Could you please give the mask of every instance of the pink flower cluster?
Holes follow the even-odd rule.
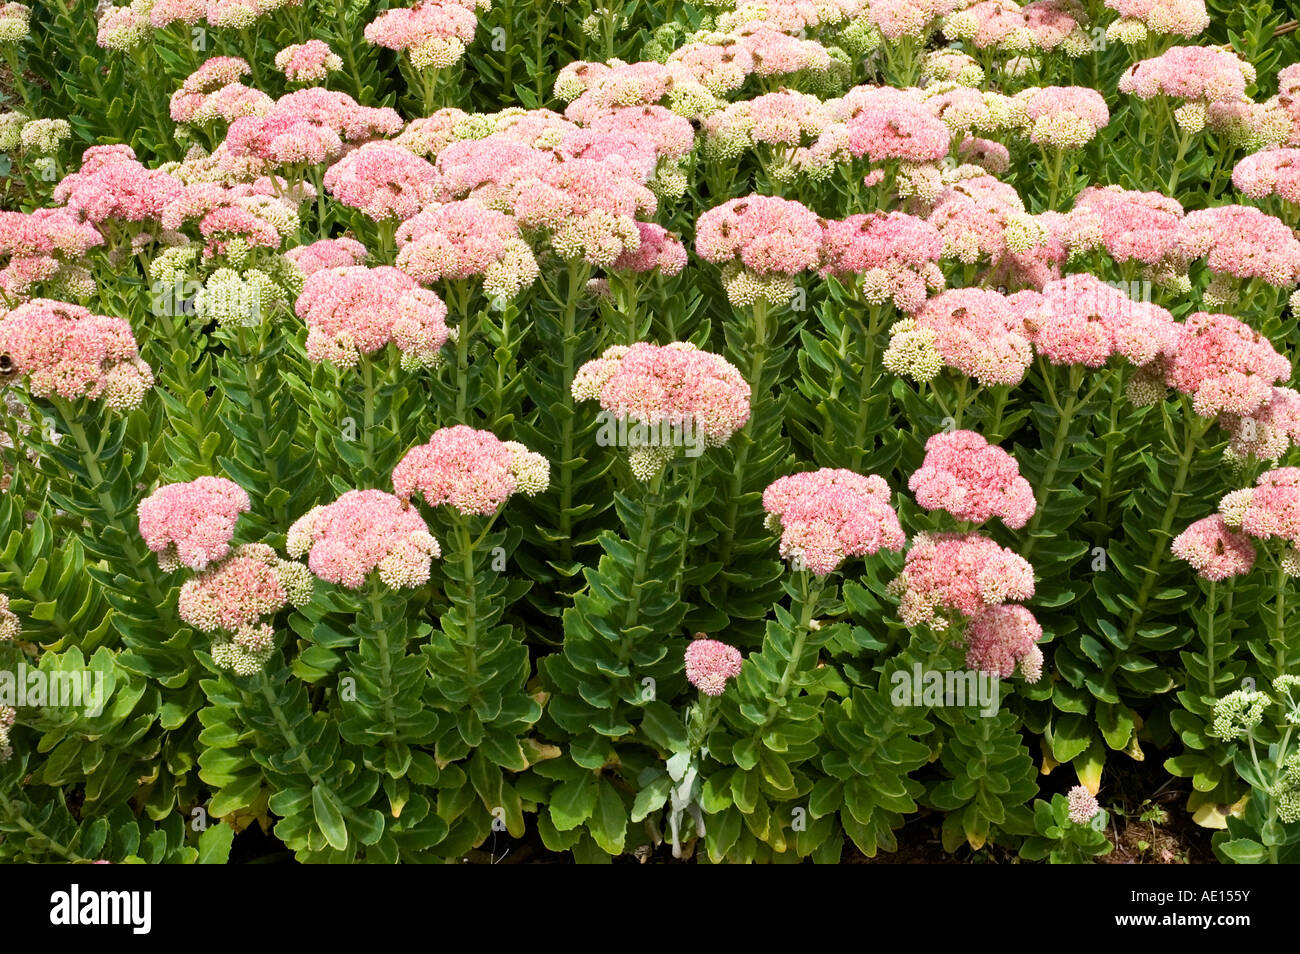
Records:
[[[868,23],[875,27],[887,42],[906,39],[919,40],[926,38],[938,18],[951,13],[958,5],[956,0],[876,0],[869,5],[865,16]]]
[[[474,0],[421,0],[415,7],[390,9],[382,13],[364,28],[364,37],[369,42],[392,50],[408,52],[415,69],[435,69],[449,67],[462,56],[467,45],[473,39],[477,23],[475,8],[480,4]],[[482,2],[482,6],[490,6],[490,2]]]
[[[906,539],[896,513],[890,503],[890,490],[884,479],[875,474],[864,476],[845,469],[824,468],[816,471],[794,474],[779,478],[764,491],[763,504],[769,528],[781,531],[780,555],[819,576],[828,575],[849,558],[874,554],[882,549],[901,550]]]
[[[1249,537],[1230,528],[1221,514],[1214,514],[1193,523],[1174,539],[1171,546],[1173,554],[1190,565],[1202,578],[1212,581],[1220,581],[1250,572],[1256,558],[1256,551]]]
[[[1098,131],[1109,123],[1110,117],[1104,98],[1095,89],[1075,86],[1051,86],[1024,90],[1015,96],[1015,101],[1023,107],[1029,122],[1028,136],[1031,142],[1041,146],[1063,149],[1076,149],[1092,140]]]
[[[518,223],[511,215],[489,208],[474,198],[429,206],[402,223],[395,234],[400,250],[396,266],[422,284],[431,284],[440,280],[462,280],[481,276],[485,293],[491,297],[512,298],[538,278],[538,267],[532,249],[523,238]]]
[[[1087,273],[1077,273],[1045,284],[1042,291],[1041,306],[1026,319],[1026,330],[1037,351],[1055,365],[1079,364],[1093,368],[1101,367],[1114,355],[1120,355],[1136,366],[1144,366],[1174,349],[1178,336],[1178,326],[1168,311],[1150,302],[1135,301],[1116,288]]]
[[[1119,13],[1123,20],[1138,22],[1155,34],[1189,37],[1198,35],[1208,27],[1210,21],[1204,0],[1105,0],[1105,6]]]
[[[1035,589],[1033,568],[1026,560],[976,532],[917,535],[907,554],[903,569],[891,584],[892,591],[900,597],[899,617],[910,628],[926,623],[936,629],[947,628],[952,613],[974,618],[984,608],[1032,598]]]
[[[1232,177],[1234,186],[1240,191],[1251,198],[1260,199],[1275,195],[1288,202],[1300,205],[1300,149],[1285,148],[1263,151],[1249,155],[1239,161],[1234,168]]]
[[[1066,242],[1072,252],[1081,253],[1102,247],[1116,263],[1135,261],[1150,267],[1179,271],[1185,270],[1184,251],[1183,208],[1176,200],[1155,192],[1126,191],[1117,186],[1085,188],[1076,199],[1066,229]]]
[[[743,661],[739,650],[722,642],[698,636],[688,644],[684,654],[686,674],[689,682],[706,695],[719,696],[724,692],[728,680],[738,677],[741,673]]]
[[[976,169],[980,174],[967,176],[942,189],[925,217],[927,222],[938,230],[943,240],[943,256],[970,265],[982,259],[997,262],[1009,253],[1025,251],[1035,243],[1031,240],[1040,237],[1014,187]]]
[[[973,431],[957,430],[933,435],[926,443],[926,453],[921,467],[912,474],[908,484],[918,503],[927,510],[944,510],[958,520],[981,523],[997,515],[1007,527],[1019,528],[1024,526],[1036,509],[1034,493],[1028,482],[1020,474],[1018,464],[1010,454]]]
[[[1044,658],[1038,643],[1042,636],[1042,629],[1030,610],[1020,605],[997,605],[981,608],[970,620],[963,635],[967,650],[966,661],[968,667],[1004,678],[1010,678],[1018,667],[1027,683],[1036,683],[1041,677]]]
[[[154,27],[161,28],[178,21],[191,25],[204,18],[211,27],[240,30],[251,27],[256,20],[269,13],[284,7],[301,5],[302,0],[157,0],[150,9],[150,19]]]
[[[1213,417],[1225,412],[1240,415],[1250,415],[1273,396],[1273,385],[1291,377],[1291,363],[1276,351],[1267,339],[1240,321],[1228,315],[1199,312],[1190,316],[1179,327],[1176,347],[1164,361],[1166,384],[1191,397],[1197,415]]]
[[[245,60],[235,57],[219,56],[210,58],[188,77],[170,99],[170,116],[177,123],[202,124],[220,119],[227,122],[241,117],[264,114],[274,101],[264,92],[249,87],[240,82],[241,77],[252,71]]]
[[[11,610],[8,596],[0,593],[0,643],[12,643],[17,637],[20,631],[20,622],[17,616]]]
[[[1300,467],[1282,467],[1267,471],[1258,478],[1255,487],[1229,492],[1220,502],[1218,509],[1228,527],[1260,540],[1282,539],[1294,547],[1300,546]],[[1299,567],[1290,575],[1300,575]]]
[[[1119,90],[1146,100],[1158,95],[1208,104],[1216,102],[1245,99],[1246,86],[1255,80],[1254,68],[1231,51],[1214,47],[1190,46],[1176,46],[1155,57],[1136,63],[1127,69],[1119,81]]]
[[[1207,266],[1214,273],[1242,279],[1258,278],[1272,285],[1288,289],[1300,282],[1300,244],[1291,228],[1278,219],[1250,206],[1224,205],[1191,212],[1183,219],[1185,255],[1189,258],[1205,257]]]
[[[369,142],[346,154],[325,172],[323,185],[341,204],[358,209],[375,221],[391,218],[403,220],[414,215],[435,196],[435,170],[432,164],[407,150],[387,142]]]
[[[944,364],[972,377],[985,386],[1020,383],[1032,359],[1033,353],[1024,318],[1026,312],[1036,311],[1037,301],[1034,292],[1021,292],[1011,296],[1005,296],[993,290],[977,288],[961,288],[947,290],[928,300],[914,315],[914,330],[932,332],[933,347]]]
[[[249,496],[239,485],[225,478],[202,476],[193,481],[164,485],[139,503],[138,512],[140,533],[149,549],[158,554],[159,564],[166,571],[183,565],[199,571],[228,555],[239,515],[250,510]]]
[[[751,303],[761,297],[773,303],[789,300],[794,275],[819,266],[824,225],[817,215],[799,202],[778,197],[752,195],[724,203],[701,214],[696,225],[696,252],[707,261],[724,265],[723,278],[732,302],[739,305]]]
[[[1249,415],[1221,414],[1217,422],[1230,433],[1230,443],[1225,453],[1229,457],[1244,460],[1250,457],[1263,461],[1279,460],[1293,444],[1300,444],[1300,392],[1288,387],[1273,387],[1271,396],[1256,410]]]
[[[549,487],[549,465],[545,458],[514,441],[504,442],[488,431],[457,425],[436,431],[429,442],[409,450],[392,472],[395,494],[407,502],[417,491],[430,506],[448,505],[466,515],[489,515],[497,511],[513,493],[520,492],[533,496]]]
[[[202,632],[211,633],[220,630],[235,633],[251,628],[263,617],[273,615],[288,604],[288,594],[277,572],[279,561],[271,547],[259,544],[238,547],[232,555],[186,581],[181,588],[178,605],[179,617]]]
[[[599,358],[587,362],[578,370],[571,387],[576,401],[597,399],[604,410],[620,418],[626,418],[652,427],[663,423],[697,427],[706,443],[720,446],[749,421],[751,389],[739,371],[725,359],[686,342],[675,342],[662,346],[645,343],[610,348]]]
[[[947,125],[937,117],[911,92],[890,87],[855,87],[843,99],[841,108],[849,112],[846,122],[849,150],[853,156],[864,157],[874,163],[896,160],[919,163],[940,161],[949,153],[952,135]]]
[[[139,162],[129,145],[90,146],[85,152],[80,170],[64,177],[53,190],[54,202],[63,204],[86,220],[97,225],[113,219],[131,222],[141,222],[158,219],[167,205],[179,197],[183,189],[181,182],[166,172],[148,169]]]
[[[601,160],[580,158],[544,165],[531,174],[521,175],[511,183],[510,202],[519,223],[526,228],[549,230],[551,245],[561,257],[568,259],[580,258],[594,265],[609,266],[623,254],[637,248],[640,236],[635,217],[639,213],[654,213],[658,202],[652,192],[642,184],[636,170],[616,154]]]
[[[421,288],[413,279],[390,265],[373,268],[354,266],[321,269],[308,276],[295,305],[296,313],[309,327],[305,350],[312,361],[328,361],[341,366],[354,366],[364,354],[371,354],[393,341],[409,366],[433,367],[439,363],[439,352],[447,339],[446,306],[434,292]]]
[[[88,270],[78,263],[92,247],[103,245],[103,238],[94,226],[64,208],[44,208],[28,213],[0,210],[0,260],[4,263],[0,271],[0,289],[11,298],[26,297],[38,282],[49,282],[57,286],[61,283],[71,289],[94,289]]]
[[[876,305],[891,299],[900,311],[911,312],[921,306],[929,292],[941,290],[945,280],[938,264],[943,248],[943,240],[937,229],[920,218],[900,212],[877,212],[850,216],[845,219],[824,222],[821,275],[858,276],[865,300]]]
[[[285,257],[297,267],[305,278],[323,269],[353,266],[363,263],[369,254],[363,244],[352,238],[342,237],[334,239],[322,239],[307,245],[294,247],[285,253]]]
[[[290,82],[305,83],[315,83],[324,80],[329,73],[342,69],[344,61],[321,40],[310,40],[304,43],[287,46],[276,54],[275,65]]]
[[[681,61],[689,47],[683,47],[666,63],[649,62],[625,63],[617,61],[611,64],[581,61],[571,62],[560,71],[555,84],[556,97],[569,102],[564,114],[569,120],[580,123],[590,123],[601,115],[621,108],[646,105],[667,105],[672,111],[690,118],[714,111],[717,101],[699,75],[710,76],[697,65],[691,66]],[[742,63],[724,71],[725,79],[717,88],[732,89],[739,85],[748,71],[742,57]],[[727,59],[727,52],[714,47],[716,59]],[[733,51],[729,59],[736,59]]]
[[[380,581],[392,588],[415,588],[429,580],[432,560],[440,555],[439,546],[416,509],[394,496],[378,490],[350,490],[333,503],[312,508],[289,528],[286,543],[287,551],[296,558],[306,554],[309,569],[321,579],[352,589],[362,587],[371,571],[378,570]]]
[[[652,223],[636,222],[640,240],[635,250],[625,252],[609,267],[614,271],[641,273],[655,271],[664,276],[678,275],[685,267],[688,259],[687,252],[679,237],[661,226]]]
[[[376,137],[396,134],[402,126],[402,119],[393,109],[361,106],[347,94],[319,87],[309,87],[285,95],[275,102],[264,115],[241,118],[231,123],[224,144],[228,162],[237,165],[240,159],[257,160],[263,172],[280,165],[302,164],[319,164],[335,160],[343,151],[344,142],[361,143]]]
[[[34,299],[16,307],[0,318],[0,353],[9,355],[16,373],[27,376],[29,392],[36,397],[59,396],[68,400],[83,397],[103,400],[107,406],[124,410],[139,406],[154,380],[150,367],[140,357],[130,325],[123,319],[92,314],[84,307],[46,299]]]

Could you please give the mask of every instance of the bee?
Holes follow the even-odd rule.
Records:
[[[16,376],[16,368],[10,355],[6,353],[0,353],[0,386],[8,384],[11,379]]]

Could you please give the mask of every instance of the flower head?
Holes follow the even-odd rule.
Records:
[[[1028,482],[1020,474],[1018,464],[1010,454],[973,431],[957,430],[933,435],[926,443],[926,454],[921,468],[912,474],[908,484],[919,504],[928,510],[943,509],[961,521],[982,522],[998,515],[1009,528],[1023,527],[1036,509],[1034,493]]]
[[[706,695],[719,696],[724,692],[728,680],[739,676],[742,668],[742,656],[738,649],[722,642],[697,636],[685,649],[686,674],[690,683]]]
[[[320,578],[351,589],[362,587],[371,572],[377,570],[380,581],[392,588],[415,588],[429,580],[432,560],[440,555],[440,548],[417,511],[397,497],[378,490],[353,490],[345,493],[333,503],[315,507],[300,518],[288,529],[287,548],[292,557],[307,555],[307,566]]]
[[[763,506],[768,515],[768,526],[781,531],[780,553],[783,558],[795,560],[818,576],[826,576],[849,558],[874,554],[881,549],[900,550],[906,540],[896,513],[891,505],[888,484],[878,475],[864,476],[845,469],[824,469],[781,477],[764,491]]]
[[[1173,540],[1171,548],[1174,555],[1191,565],[1203,579],[1219,581],[1247,573],[1254,564],[1256,556],[1255,548],[1247,535],[1234,531],[1228,527],[1222,515],[1214,514],[1193,523]]]
[[[249,496],[239,485],[225,478],[204,476],[188,482],[164,485],[139,503],[138,516],[141,535],[149,549],[158,554],[160,565],[166,570],[182,565],[201,571],[228,555],[238,516],[250,509]]]
[[[430,506],[448,505],[465,514],[491,515],[514,493],[523,492],[530,496],[543,491],[549,486],[549,465],[545,458],[516,442],[503,442],[489,432],[460,424],[436,431],[429,442],[409,450],[393,471],[393,485],[398,496],[407,501],[418,491]]]

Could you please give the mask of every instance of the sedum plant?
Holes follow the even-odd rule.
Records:
[[[673,4],[284,0],[104,3],[93,12],[57,1],[0,6],[0,855],[8,861],[454,863],[531,847],[584,862],[826,863],[899,851],[921,832],[955,857],[1083,864],[1105,856],[1119,830],[1099,806],[1159,772],[1226,864],[1293,861],[1300,636],[1292,620],[1300,541],[1300,396],[1293,385],[1300,301],[1300,47],[1280,8],[1197,0],[954,4],[943,0]]]

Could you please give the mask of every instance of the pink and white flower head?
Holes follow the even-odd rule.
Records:
[[[222,630],[233,633],[256,623],[263,617],[273,615],[288,605],[289,599],[279,571],[280,561],[272,548],[263,544],[247,544],[236,549],[231,555],[189,579],[182,585],[178,605],[178,614],[183,621],[206,633]]]
[[[740,675],[743,663],[742,656],[738,649],[722,642],[705,638],[700,634],[688,644],[684,654],[686,673],[689,682],[704,694],[715,697],[723,694],[728,681]]]
[[[276,68],[282,72],[290,82],[301,83],[317,83],[325,80],[329,73],[341,70],[344,62],[327,44],[319,40],[310,40],[304,43],[287,46],[276,54],[275,61]]]
[[[732,303],[739,305],[750,304],[761,297],[774,304],[789,301],[795,275],[819,266],[824,231],[821,218],[801,203],[777,197],[751,195],[730,201],[705,212],[698,219],[696,229],[696,251],[704,260],[724,266],[723,279]]]
[[[392,478],[396,495],[408,502],[417,491],[430,506],[448,505],[466,515],[489,515],[497,511],[512,494],[522,492],[529,496],[545,491],[549,484],[549,463],[542,455],[532,452],[517,442],[503,442],[490,432],[457,424],[435,432],[429,442],[409,450],[393,471]]]
[[[29,393],[35,397],[49,397],[102,399],[107,406],[116,409],[138,408],[154,380],[150,367],[140,357],[130,325],[123,319],[91,314],[87,308],[47,299],[35,299],[19,305],[0,319],[0,352],[9,356],[15,372],[27,378]]]
[[[1294,545],[1300,544],[1300,467],[1280,467],[1266,472],[1258,479],[1255,487],[1234,491],[1224,496],[1219,505],[1219,511],[1229,528],[1261,540],[1282,539]]]
[[[393,218],[404,220],[414,215],[435,196],[435,168],[431,163],[398,146],[385,142],[369,142],[350,152],[331,166],[325,173],[323,181],[325,188],[342,204],[358,209],[375,221]]]
[[[436,164],[440,192],[439,201],[474,198],[491,208],[503,211],[512,211],[515,183],[526,180],[537,180],[559,161],[554,153],[516,140],[504,133],[494,133],[480,139],[454,141],[439,152]],[[612,170],[604,169],[605,176]]]
[[[857,87],[843,97],[841,109],[849,112],[845,119],[849,136],[849,150],[852,155],[866,158],[873,163],[900,160],[913,163],[936,162],[946,157],[950,149],[952,134],[947,125],[933,114],[913,91],[899,90],[889,87]]]
[[[390,108],[364,107],[343,92],[313,86],[289,93],[277,100],[263,116],[239,119],[231,124],[224,143],[230,163],[237,164],[242,159],[259,160],[265,171],[280,165],[319,164],[335,160],[342,152],[344,143],[361,143],[377,137],[395,135],[403,125],[400,115]]]
[[[824,226],[822,275],[853,276],[859,279],[863,298],[873,305],[891,300],[900,311],[912,312],[922,305],[929,292],[943,290],[944,278],[938,264],[943,248],[943,240],[938,230],[920,218],[900,212],[856,214],[842,220],[827,221]]]
[[[1291,372],[1290,362],[1276,351],[1268,340],[1248,326],[1229,315],[1200,312],[1190,316],[1179,326],[1177,346],[1164,362],[1166,384],[1191,397],[1197,415],[1213,417],[1223,413],[1250,415],[1273,396],[1273,385],[1289,379]]]
[[[1262,199],[1274,195],[1292,204],[1300,205],[1300,148],[1269,149],[1246,156],[1237,163],[1233,171],[1233,184],[1240,191],[1251,198]]]
[[[957,170],[971,173],[962,175],[942,188],[925,218],[941,234],[943,241],[943,257],[969,265],[984,259],[995,263],[1010,253],[1024,252],[1048,239],[1046,232],[1026,210],[1016,190],[973,165]]]
[[[345,493],[333,503],[313,508],[291,526],[286,539],[287,551],[295,558],[306,555],[308,568],[320,578],[354,590],[361,587],[371,572],[376,570],[383,585],[397,589],[418,587],[429,580],[432,560],[440,555],[440,548],[417,510],[394,496],[378,490],[353,490]]]
[[[1158,56],[1134,64],[1126,70],[1119,81],[1119,90],[1146,99],[1161,95],[1205,106],[1214,102],[1242,100],[1246,98],[1246,87],[1255,81],[1256,73],[1254,67],[1229,50],[1215,47],[1189,46],[1174,46]]]
[[[1205,580],[1220,581],[1248,573],[1256,560],[1256,551],[1248,535],[1230,529],[1221,514],[1214,514],[1193,523],[1174,539],[1171,546],[1174,556],[1186,562]]]
[[[1057,365],[1078,364],[1093,368],[1102,367],[1113,355],[1120,355],[1136,366],[1144,366],[1174,349],[1178,338],[1178,326],[1168,311],[1150,302],[1135,301],[1116,288],[1087,273],[1077,273],[1043,285],[1041,307],[1026,318],[1026,329],[1038,353]]]
[[[625,251],[610,267],[612,271],[639,273],[655,271],[664,276],[678,275],[687,265],[687,252],[679,237],[661,226],[652,223],[636,222],[641,238],[635,251]]]
[[[1205,0],[1105,0],[1105,6],[1119,13],[1121,18],[1110,26],[1106,35],[1132,45],[1146,39],[1148,33],[1191,38],[1198,35],[1209,26],[1210,19],[1206,7]]]
[[[28,298],[38,284],[43,283],[52,290],[76,286],[86,273],[81,261],[90,249],[103,244],[103,237],[91,223],[81,221],[78,215],[64,208],[46,208],[27,213],[6,211],[0,213],[0,289],[11,299]]]
[[[237,484],[225,478],[204,476],[193,481],[164,485],[139,503],[138,512],[140,533],[149,549],[157,554],[160,566],[165,570],[172,570],[182,565],[201,571],[228,555],[239,515],[248,511],[251,505],[247,493]]]
[[[1019,6],[1014,0],[981,0],[948,16],[943,23],[943,35],[951,40],[960,40],[966,45],[977,50],[994,50],[1014,54],[1027,54],[1035,49],[1035,39]]]
[[[972,617],[987,607],[1031,598],[1035,592],[1033,567],[1023,558],[986,537],[974,533],[918,534],[907,554],[902,572],[889,586],[900,598],[899,615],[909,629],[922,624],[941,630],[947,627],[953,615]]]
[[[740,59],[740,64],[730,64],[719,74],[711,77],[707,64],[691,62],[698,48],[708,44],[689,44],[673,52],[667,63],[648,62],[626,63],[615,60],[609,64],[578,61],[568,64],[558,74],[554,89],[556,96],[569,103],[564,112],[566,118],[577,123],[590,123],[600,115],[622,108],[645,105],[663,105],[671,111],[688,119],[698,118],[716,110],[720,105],[713,91],[735,88],[751,70],[752,53],[736,47],[730,50],[712,46],[715,59]]]
[[[1221,414],[1217,422],[1230,433],[1229,445],[1224,454],[1231,459],[1241,461],[1253,458],[1258,461],[1275,461],[1280,459],[1293,444],[1300,444],[1300,392],[1288,387],[1274,387],[1270,398],[1255,411],[1248,415]]]
[[[906,538],[890,500],[890,488],[879,475],[861,475],[846,469],[824,469],[785,476],[772,483],[762,494],[769,529],[781,531],[780,555],[818,576],[827,576],[849,558],[874,554],[883,549],[901,551]]]
[[[165,172],[148,169],[138,162],[129,145],[90,146],[85,152],[80,170],[64,177],[53,190],[53,199],[95,225],[114,219],[131,222],[142,222],[158,219],[167,205],[178,197],[183,187],[175,177]]]
[[[1291,289],[1300,281],[1300,242],[1290,228],[1279,219],[1250,206],[1226,205],[1191,212],[1184,218],[1184,254],[1191,259],[1205,257],[1208,269],[1217,275],[1240,279],[1257,278],[1276,287]]]
[[[353,266],[363,264],[368,254],[366,248],[357,240],[346,237],[331,239],[322,239],[305,246],[298,246],[287,251],[284,256],[296,266],[305,278],[323,269]]]
[[[527,228],[548,230],[552,247],[563,259],[579,259],[606,268],[621,255],[638,247],[640,235],[634,216],[641,213],[653,214],[657,207],[657,197],[641,182],[638,172],[619,156],[611,155],[602,160],[572,159],[538,168],[535,173],[515,179],[509,189],[509,202],[520,224]]]
[[[477,277],[482,278],[484,291],[489,297],[512,298],[535,281],[538,275],[538,266],[531,248],[523,238],[518,223],[511,215],[489,208],[474,198],[428,206],[400,226],[395,234],[400,251],[395,266],[422,284],[432,284],[441,280],[459,281]]]
[[[973,431],[956,430],[933,435],[926,443],[926,453],[921,467],[912,474],[908,484],[918,503],[927,510],[944,510],[958,520],[980,523],[997,516],[1010,528],[1023,527],[1036,510],[1036,502],[1032,488],[1020,474],[1018,464],[1010,454]]]
[[[876,28],[885,41],[912,40],[924,40],[937,25],[937,20],[953,11],[958,5],[955,0],[877,0],[869,5],[865,15],[868,23]]]
[[[386,10],[364,28],[364,37],[368,42],[397,51],[407,51],[415,69],[439,69],[449,67],[463,56],[467,44],[473,40],[477,22],[475,8],[480,5],[487,6],[491,3],[478,4],[472,0],[422,0],[415,7]]]
[[[677,442],[698,456],[704,447],[721,445],[749,421],[751,389],[737,368],[725,359],[686,342],[675,342],[662,346],[645,343],[610,348],[599,358],[585,363],[576,373],[571,390],[576,401],[597,400],[606,413],[639,426],[635,432],[652,435],[645,443],[633,447],[629,460],[638,479],[647,480],[659,472],[676,451],[675,443],[656,439],[675,429]]]
[[[1076,825],[1086,825],[1102,810],[1095,796],[1082,785],[1076,785],[1068,792],[1068,819]]]
[[[446,306],[434,292],[421,288],[413,279],[390,265],[371,268],[358,266],[321,269],[308,276],[295,305],[296,313],[309,327],[305,350],[312,361],[328,361],[346,368],[357,364],[361,356],[374,353],[392,342],[402,354],[404,368],[435,367],[440,361],[440,352],[447,339]]]
[[[1117,186],[1086,188],[1076,198],[1065,237],[1072,254],[1082,254],[1101,247],[1116,263],[1137,262],[1159,271],[1186,272],[1184,218],[1184,210],[1176,200],[1155,192],[1126,191]]]
[[[170,99],[170,115],[175,122],[199,125],[219,120],[229,122],[245,116],[261,115],[268,111],[274,102],[271,97],[261,91],[245,86],[239,79],[252,71],[246,61],[237,57],[218,56],[210,58],[188,77]]]
[[[1034,355],[1023,319],[1039,307],[1036,292],[1022,292],[1008,297],[992,290],[975,288],[949,289],[928,300],[912,317],[893,326],[889,346],[882,360],[887,370],[921,381],[931,380],[943,366],[951,367],[987,386],[1020,383]]]
[[[1021,13],[1036,48],[1048,52],[1058,50],[1073,59],[1092,52],[1092,42],[1087,30],[1088,16],[1082,4],[1076,0],[1036,0],[1021,6]]]
[[[1091,141],[1099,130],[1109,124],[1109,111],[1101,94],[1091,88],[1072,86],[1051,86],[1024,90],[1013,97],[1024,109],[1028,122],[1028,138],[1036,145],[1060,149],[1077,149]]]
[[[972,617],[964,633],[967,650],[966,663],[969,668],[1004,678],[1012,677],[1017,668],[1028,683],[1037,683],[1042,675],[1043,655],[1038,643],[1042,637],[1042,628],[1030,610],[1020,605],[999,605],[982,608]]]
[[[17,638],[20,631],[20,620],[11,610],[8,596],[0,593],[0,643],[11,643]]]

